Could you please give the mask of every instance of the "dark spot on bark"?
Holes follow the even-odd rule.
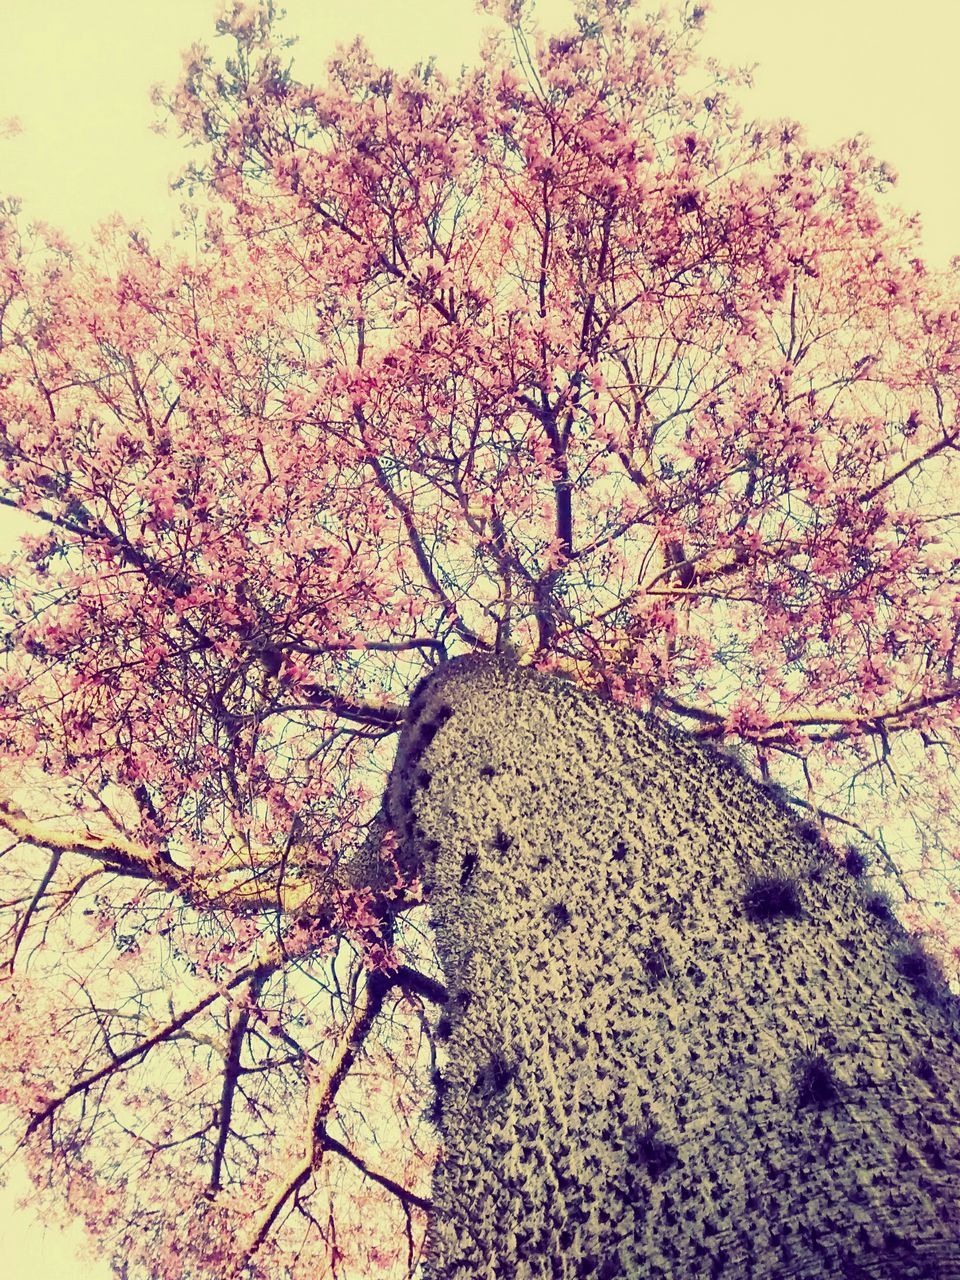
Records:
[[[916,990],[927,997],[933,997],[943,981],[939,968],[935,960],[923,950],[917,942],[901,949],[896,956],[895,965],[898,972],[909,981]]]
[[[426,720],[418,725],[411,750],[415,756],[419,756],[431,743],[439,730],[453,713],[450,707],[441,705],[435,709],[432,718]]]
[[[512,838],[504,832],[498,827],[495,835],[493,841],[494,848],[501,852],[505,852],[509,849],[513,842]]]
[[[781,802],[786,804],[789,798],[789,791],[780,783],[773,780],[767,780],[759,784],[761,788],[772,800]]]
[[[494,776],[496,771],[491,765],[483,765],[480,770],[480,776],[488,778]]]
[[[854,1257],[849,1254],[845,1253],[841,1259],[841,1274],[842,1280],[871,1280],[871,1273],[865,1270]]]
[[[923,1150],[928,1167],[937,1171],[942,1171],[947,1167],[941,1151],[934,1141],[930,1140],[924,1145]]]
[[[438,1021],[436,1029],[436,1034],[438,1039],[445,1040],[449,1038],[452,1032],[452,1021],[448,1016],[443,1016]]]
[[[633,1150],[634,1161],[646,1170],[651,1179],[655,1181],[677,1162],[678,1154],[675,1146],[661,1138],[656,1124],[652,1123],[637,1133]]]
[[[642,962],[647,975],[653,983],[657,983],[665,979],[669,974],[670,968],[669,957],[660,939],[654,939],[644,950],[642,954]]]
[[[864,906],[868,912],[882,922],[888,922],[894,919],[894,914],[889,896],[880,890],[867,895],[864,900]]]
[[[837,1083],[832,1070],[822,1054],[800,1059],[795,1070],[797,1086],[797,1099],[799,1106],[822,1109],[835,1101],[838,1095]]]
[[[407,709],[407,719],[411,722],[416,718],[427,699],[428,695],[429,675],[418,683],[411,694]]]
[[[442,1117],[443,1101],[447,1086],[439,1070],[434,1069],[431,1074],[431,1080],[434,1087],[434,1095],[429,1115],[430,1121],[435,1125],[439,1125]]]
[[[884,1232],[882,1243],[879,1250],[871,1248],[863,1261],[869,1264],[869,1269],[862,1272],[864,1278],[880,1274],[881,1269],[876,1266],[877,1262],[883,1261],[882,1273],[917,1280],[943,1280],[945,1273],[934,1257],[922,1258],[914,1245],[897,1232],[889,1230]],[[890,1265],[895,1263],[896,1271]]]
[[[693,986],[696,988],[703,984],[705,980],[705,976],[702,970],[695,964],[690,964],[686,971],[686,976]]]
[[[571,918],[570,910],[564,902],[557,902],[548,908],[546,914],[557,929],[564,927],[570,924]]]
[[[799,897],[796,883],[791,877],[762,876],[755,879],[748,887],[743,897],[743,902],[746,913],[750,919],[761,921],[771,920],[780,917],[791,917],[796,918],[802,916],[802,907]]]
[[[493,1053],[478,1075],[476,1084],[478,1089],[486,1088],[490,1093],[501,1094],[506,1088],[514,1074],[514,1068],[504,1055],[497,1053]]]
[[[859,1185],[847,1188],[847,1197],[851,1202],[863,1205],[869,1204],[869,1198],[865,1188]],[[825,1156],[829,1156],[831,1148],[824,1151]]]
[[[869,860],[864,852],[852,846],[848,846],[845,851],[843,860],[845,868],[853,877],[860,877],[865,873],[869,864]]]
[[[928,1058],[923,1055],[919,1055],[913,1059],[912,1068],[915,1075],[919,1078],[930,1084],[937,1084],[937,1079],[936,1074],[933,1067]]]
[[[459,880],[461,887],[465,887],[469,881],[476,867],[478,861],[476,852],[471,851],[466,854],[462,860],[460,876]]]

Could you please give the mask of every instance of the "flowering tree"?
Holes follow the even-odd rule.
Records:
[[[40,1182],[52,1184],[128,1277],[404,1275],[417,1268],[436,1147],[434,1007],[447,997],[426,923],[430,890],[401,849],[382,798],[410,688],[448,657],[505,654],[737,749],[747,770],[794,793],[790,803],[837,843],[868,849],[899,895],[907,925],[938,937],[947,965],[957,961],[955,770],[960,714],[956,451],[960,353],[956,280],[924,269],[914,226],[876,197],[892,179],[857,137],[827,152],[808,147],[798,125],[746,123],[729,92],[737,77],[695,57],[700,6],[643,20],[627,0],[583,0],[566,35],[537,35],[520,0],[504,1],[478,67],[449,82],[429,62],[404,75],[378,67],[360,41],[339,52],[319,87],[294,81],[270,6],[233,5],[219,23],[230,57],[194,45],[165,105],[195,154],[184,180],[197,197],[178,244],[159,250],[117,220],[81,251],[44,226],[23,230],[9,202],[0,229],[0,501],[32,519],[1,590],[7,644],[0,676],[0,808],[6,941],[0,1094]]]

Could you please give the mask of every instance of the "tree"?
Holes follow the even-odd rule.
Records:
[[[455,660],[424,682],[412,700],[390,786],[390,813],[428,893],[450,1000],[437,1030],[449,1048],[437,1106],[444,1151],[433,1184],[427,1275],[449,1277],[885,1276],[960,1275],[960,1082],[956,1070],[959,1011],[928,955],[900,934],[819,837],[724,757],[632,710],[483,654]]]
[[[195,152],[181,243],[158,249],[117,220],[83,251],[5,211],[0,252],[0,499],[33,520],[2,587],[7,636],[0,695],[7,954],[0,1094],[37,1176],[83,1217],[124,1276],[404,1275],[416,1270],[428,1218],[432,1276],[504,1274],[650,1274],[957,1274],[955,1011],[927,947],[955,972],[958,571],[953,503],[960,352],[956,277],[925,271],[912,224],[877,197],[892,179],[860,138],[817,152],[794,123],[746,124],[730,92],[738,77],[695,59],[700,6],[646,20],[621,0],[583,2],[570,33],[537,36],[522,3],[509,0],[476,68],[449,82],[428,62],[404,76],[376,66],[360,42],[338,53],[319,88],[294,81],[270,6],[233,5],[218,25],[233,51],[222,63],[198,44],[165,105]],[[620,1029],[653,1049],[641,1067],[608,1042]],[[722,1006],[745,1043],[742,1072],[716,1021]],[[893,893],[853,885],[869,857]],[[733,1162],[725,1139],[749,1126],[749,1162]],[[585,1048],[592,1033],[611,1050],[607,1079]]]

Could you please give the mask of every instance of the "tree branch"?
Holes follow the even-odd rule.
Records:
[[[398,513],[406,531],[408,540],[425,580],[441,604],[447,616],[453,619],[454,628],[462,638],[480,648],[489,649],[489,645],[473,633],[460,619],[453,603],[445,593],[434,572],[419,534],[410,508],[394,491],[374,451],[370,450],[366,459],[374,474],[378,486]],[[365,431],[366,424],[362,414],[357,410],[355,415],[362,435]]]
[[[95,832],[86,826],[83,831],[52,827],[48,818],[31,818],[8,801],[0,800],[0,823],[22,842],[61,853],[70,852],[92,858],[104,864],[110,869],[134,878],[158,881],[173,890],[184,890],[177,868],[157,851],[128,839],[115,832],[108,834]],[[83,821],[83,815],[77,814],[78,821]]]
[[[405,1188],[388,1177],[373,1170],[345,1146],[337,1140],[325,1133],[324,1140],[326,1148],[339,1154],[349,1161],[366,1176],[389,1191],[406,1204],[415,1206],[428,1213],[433,1207],[432,1202]]]
[[[859,496],[859,502],[864,503],[869,502],[881,492],[916,467],[948,448],[955,446],[960,438],[960,430],[956,430],[937,442],[928,449],[911,459],[896,471]]]
[[[444,1005],[449,1001],[449,992],[443,984],[404,964],[390,975],[392,983],[401,987],[404,992],[411,992],[427,999],[435,1004]]]
[[[388,729],[397,728],[402,724],[405,713],[404,709],[394,706],[376,706],[372,704],[357,703],[319,685],[305,684],[298,686],[297,691],[307,698],[306,708],[317,710],[329,710],[342,717],[361,724],[372,725]]]
[[[61,856],[61,852],[54,850],[46,871],[25,911],[15,936],[10,956],[7,965],[11,973],[14,971],[17,953],[28,928],[33,915],[37,908],[58,867]]]
[[[214,1193],[221,1187],[221,1175],[226,1143],[230,1133],[234,1097],[240,1073],[240,1058],[250,1019],[249,1004],[257,999],[269,974],[265,973],[250,980],[245,995],[247,1003],[239,1013],[229,1035],[223,1071],[223,1079],[218,1114],[218,1130],[214,1148],[210,1184],[210,1193]]]
[[[312,1087],[308,1099],[311,1141],[308,1154],[265,1209],[253,1234],[243,1248],[237,1267],[237,1274],[241,1273],[263,1243],[285,1205],[321,1166],[326,1149],[346,1150],[326,1135],[326,1127],[340,1088],[354,1063],[381,1007],[392,980],[375,971],[369,977],[362,996],[354,1005],[351,1017],[325,1078]]]
[[[227,867],[225,875],[234,877],[233,883],[207,884],[189,868],[178,867],[164,850],[157,850],[136,842],[117,832],[100,833],[85,824],[85,814],[76,814],[82,829],[51,826],[54,819],[29,817],[8,801],[0,800],[0,824],[11,832],[19,841],[60,854],[71,853],[97,861],[109,872],[156,883],[173,893],[188,898],[198,907],[232,906],[236,908],[275,907],[277,903],[275,888],[266,893],[246,860],[242,867]],[[302,905],[312,891],[310,886],[296,883],[287,893],[282,905],[289,910]],[[265,865],[276,857],[275,849],[263,849],[261,861]],[[251,856],[255,868],[258,850],[254,850]]]
[[[103,1067],[77,1080],[62,1093],[50,1101],[39,1111],[32,1114],[26,1130],[27,1137],[54,1115],[69,1099],[88,1090],[98,1082],[114,1074],[124,1066],[144,1056],[160,1043],[171,1038],[196,1016],[218,1000],[223,998],[225,993],[253,977],[265,977],[277,968],[276,960],[266,960],[245,967],[225,984],[224,989],[217,989],[174,1018],[158,1031],[144,1040],[121,1053],[117,1054]]]

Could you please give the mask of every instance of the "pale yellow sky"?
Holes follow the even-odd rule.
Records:
[[[211,34],[214,0],[165,0],[159,4],[139,4],[126,0],[0,0],[0,117],[19,116],[24,132],[12,140],[0,140],[0,195],[22,195],[27,217],[49,221],[82,240],[94,223],[116,211],[132,220],[143,218],[158,239],[169,233],[178,205],[166,192],[167,180],[186,159],[175,143],[150,133],[149,86],[178,75],[180,49]],[[960,5],[935,0],[715,0],[704,38],[705,50],[727,63],[760,63],[748,108],[757,116],[792,115],[807,126],[812,142],[823,145],[862,129],[872,137],[875,152],[901,174],[897,199],[907,210],[922,212],[926,253],[932,265],[943,266],[960,250],[960,146],[954,60],[960,41]],[[404,67],[433,53],[446,71],[474,59],[483,22],[466,0],[287,0],[288,30],[301,36],[294,73],[309,80],[336,43],[361,31],[380,60]],[[42,1232],[30,1212],[13,1208],[21,1185],[0,1197],[0,1264],[7,1280],[109,1280],[104,1268],[77,1264],[74,1239]],[[551,27],[570,15],[570,0],[540,0],[539,13]],[[6,520],[0,524],[0,553],[13,528]]]
[[[166,194],[166,180],[184,158],[174,141],[158,138],[147,129],[153,113],[147,95],[149,84],[176,76],[181,48],[212,31],[213,0],[165,0],[162,5],[135,5],[126,0],[45,0],[42,5],[0,0],[4,40],[0,60],[0,117],[19,115],[25,130],[19,138],[0,142],[0,191],[23,195],[29,212],[82,238],[95,221],[117,210],[132,218],[145,217],[158,235],[169,228],[177,203]],[[809,127],[814,142],[825,143],[861,129],[871,134],[878,154],[901,173],[900,202],[923,213],[928,254],[938,266],[960,251],[960,191],[956,175],[960,154],[952,58],[960,40],[960,6],[934,0],[715,0],[704,44],[723,61],[761,64],[750,102],[756,115],[793,115]],[[360,0],[335,5],[328,0],[286,0],[290,29],[302,36],[297,55],[299,73],[307,79],[336,42],[361,30],[380,59],[404,66],[433,51],[447,70],[473,59],[483,21],[469,0]],[[539,11],[551,26],[571,13],[570,0],[540,0]]]

